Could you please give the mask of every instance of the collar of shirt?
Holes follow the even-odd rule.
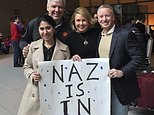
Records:
[[[52,57],[54,51],[55,45],[55,44],[49,48],[47,48],[43,43],[43,47],[44,57],[44,61],[50,61]]]
[[[55,28],[57,28],[62,25],[62,19],[56,26]]]
[[[106,34],[103,30],[101,33],[102,36],[106,36],[110,35],[114,32],[115,26],[114,24],[113,26]]]

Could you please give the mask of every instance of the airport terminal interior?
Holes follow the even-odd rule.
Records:
[[[135,17],[139,15],[140,14],[145,14],[146,18],[146,20],[144,24],[148,27],[148,31],[150,35],[151,40],[149,44],[148,55],[148,60],[150,64],[151,71],[153,71],[154,73],[154,47],[153,43],[154,35],[154,0],[66,0],[67,3],[65,15],[70,16],[76,7],[83,6],[81,7],[86,7],[92,15],[96,12],[98,7],[102,4],[108,4],[112,5],[115,10],[116,10],[120,17],[120,21],[124,21],[125,20],[125,16],[130,15]],[[10,49],[8,53],[5,53],[0,50],[0,115],[17,115],[18,108],[23,94],[23,92],[27,83],[27,79],[25,77],[23,73],[23,68],[21,67],[13,67],[13,49],[10,43]],[[29,21],[35,17],[40,15],[46,13],[46,0],[14,0],[12,1],[8,0],[4,0],[0,5],[0,38],[6,38],[10,39],[10,22],[13,17],[18,16],[23,20],[24,25],[25,29]],[[145,108],[137,106],[130,105],[129,110],[129,114],[127,115],[154,115],[154,108]],[[150,87],[149,89],[146,90],[150,90]]]

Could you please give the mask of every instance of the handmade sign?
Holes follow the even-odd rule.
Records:
[[[49,61],[43,62],[39,62],[39,73],[41,74],[42,78],[39,85],[40,95],[41,107],[42,115],[110,115],[110,79],[107,75],[109,68],[109,59],[107,58],[95,58],[91,59],[84,59],[80,62],[69,60]]]

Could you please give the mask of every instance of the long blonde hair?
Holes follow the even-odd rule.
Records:
[[[77,7],[79,8],[76,8],[71,18],[70,24],[74,32],[75,30],[76,32],[75,21],[75,17],[78,13],[79,14],[85,18],[89,24],[89,28],[93,28],[96,21],[94,19],[86,8],[82,7]]]

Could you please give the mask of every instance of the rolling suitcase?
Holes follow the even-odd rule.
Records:
[[[139,98],[137,100],[137,106],[152,110],[154,109],[154,73],[146,73],[142,74],[137,76],[139,77],[137,77],[140,90],[141,94]]]

